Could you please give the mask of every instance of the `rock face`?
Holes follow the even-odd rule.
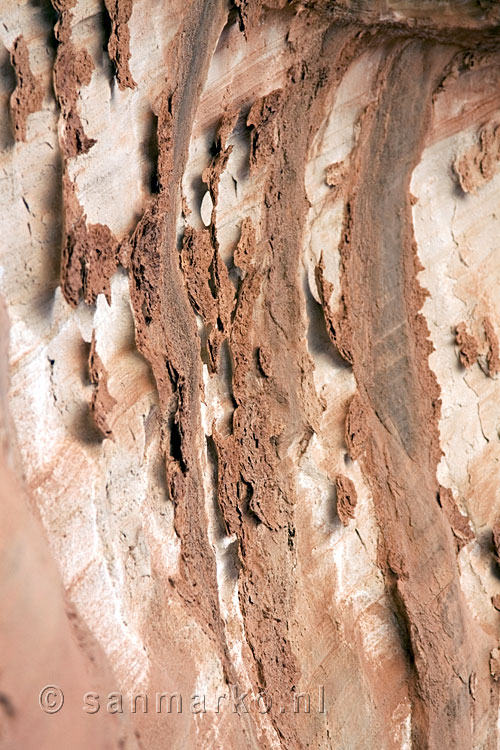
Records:
[[[178,748],[491,749],[499,747],[500,607],[500,209],[500,6],[486,0],[453,2],[288,0],[105,0],[33,0],[4,7],[0,119],[2,240],[0,290],[6,311],[2,316],[1,459],[0,746],[8,748]]]

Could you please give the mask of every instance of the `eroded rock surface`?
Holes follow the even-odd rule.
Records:
[[[2,592],[14,605],[0,621],[6,656],[0,671],[0,744],[44,747],[197,748],[496,748],[499,744],[500,301],[499,192],[500,6],[494,2],[236,1],[42,0],[7,5],[2,22],[1,135],[3,233],[0,290],[11,325],[3,324],[9,364],[2,388],[4,511],[10,519],[1,535]],[[28,680],[24,673],[26,620],[45,654]],[[56,684],[67,694],[58,714],[45,713],[37,703],[41,688]]]

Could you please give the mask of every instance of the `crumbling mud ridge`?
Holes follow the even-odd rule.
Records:
[[[495,750],[500,744],[500,4],[494,0],[337,0],[104,0],[3,1],[1,30],[1,374],[0,633],[0,746],[7,748],[181,748]]]

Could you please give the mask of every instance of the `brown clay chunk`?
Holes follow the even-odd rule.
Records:
[[[472,335],[468,333],[465,323],[461,322],[456,327],[456,341],[459,348],[459,355],[460,361],[464,368],[468,368],[477,362],[478,352],[478,344],[476,339]]]
[[[114,63],[116,70],[116,75],[119,87],[122,91],[127,88],[134,89],[137,85],[133,78],[129,68],[130,52],[130,33],[128,25],[133,9],[133,0],[105,0],[105,4],[111,21],[111,32],[108,44],[108,50],[111,61]]]
[[[339,518],[344,526],[347,526],[350,520],[354,518],[354,513],[357,502],[357,493],[354,484],[348,477],[341,475],[337,475],[335,482],[337,495],[337,511]]]
[[[17,77],[17,85],[10,99],[11,117],[16,141],[26,141],[27,117],[41,108],[43,97],[43,88],[40,80],[35,77],[31,71],[28,48],[22,34],[15,39],[10,53],[11,61]]]

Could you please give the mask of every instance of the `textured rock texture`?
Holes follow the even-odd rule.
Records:
[[[1,335],[0,495],[0,746],[7,748],[181,748],[488,749],[500,748],[500,5],[493,0],[292,0],[26,0],[3,0],[0,55]],[[39,693],[48,684],[64,691],[64,705],[56,712],[58,693]]]

